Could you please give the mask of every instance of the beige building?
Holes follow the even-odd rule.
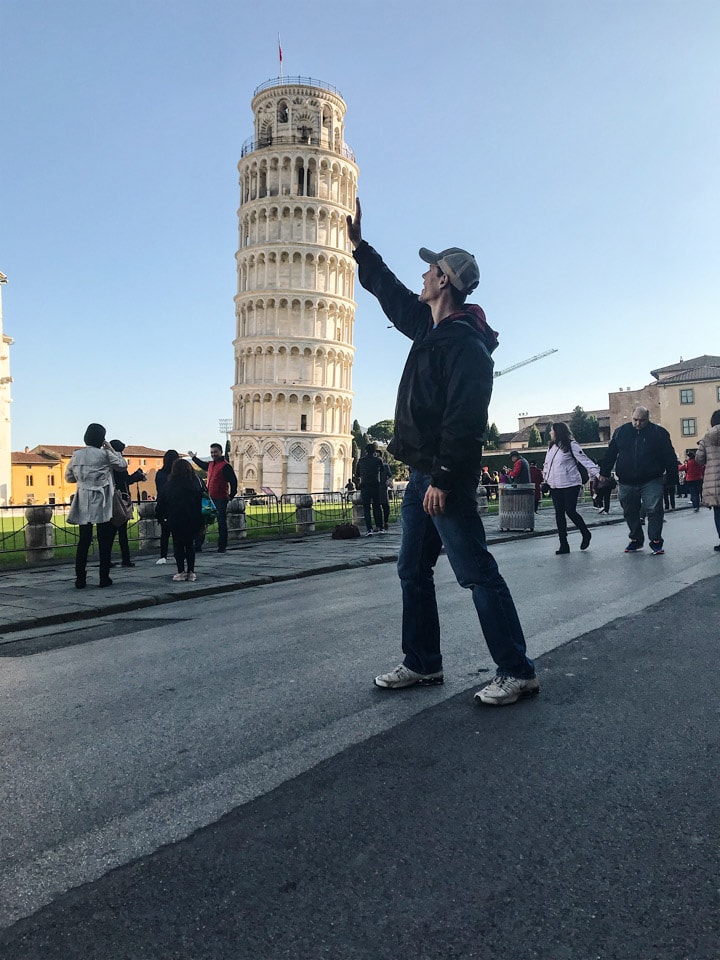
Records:
[[[63,504],[69,502],[76,489],[76,484],[65,481],[65,469],[73,454],[81,445],[39,445],[30,450],[27,446],[23,452],[12,452],[12,504]],[[128,445],[122,453],[128,464],[128,472],[131,476],[137,469],[142,469],[146,475],[146,481],[131,485],[132,499],[153,499],[156,495],[155,474],[162,466],[162,459],[165,451],[140,445]]]
[[[720,357],[706,355],[686,361],[682,361],[650,372],[656,381],[638,390],[622,390],[609,394],[610,422],[612,431],[631,419],[632,410],[639,405],[648,407],[652,420],[667,428],[679,458],[684,459],[686,450],[695,448],[698,441],[709,428],[711,414],[720,408]]]
[[[239,169],[240,198],[237,267],[235,374],[230,454],[241,488],[270,488],[276,495],[341,490],[351,473],[352,455],[351,421],[355,266],[347,240],[346,216],[354,210],[358,173],[353,154],[344,141],[345,103],[337,90],[319,81],[301,78],[283,78],[261,85],[253,96],[254,136],[243,145]]]

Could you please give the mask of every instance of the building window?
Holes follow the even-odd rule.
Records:
[[[696,418],[687,418],[681,420],[681,428],[683,437],[695,436],[697,432],[696,425]]]
[[[301,414],[301,423],[300,427],[301,431],[306,431],[307,429],[307,415],[305,414]]]
[[[34,484],[34,479],[32,474],[28,474],[27,476],[26,474],[26,486],[31,488]]]
[[[720,386],[718,386],[717,389],[717,399],[720,403]]]
[[[56,501],[56,498],[54,494],[50,494],[48,498],[48,504],[51,505],[55,505]]]
[[[694,404],[694,389],[690,388],[685,389],[680,389],[680,403],[683,405],[690,404]]]
[[[55,484],[55,478],[54,474],[50,474],[49,476],[48,474],[48,485],[50,486],[54,486]]]

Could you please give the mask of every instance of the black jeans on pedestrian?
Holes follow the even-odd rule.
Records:
[[[131,561],[128,537],[128,523],[127,521],[119,527],[115,528],[121,555],[122,564],[129,564]]]
[[[555,510],[556,524],[561,546],[568,545],[566,515],[583,535],[588,533],[587,526],[577,510],[577,501],[581,487],[577,485],[572,487],[551,489],[551,496]]]
[[[227,514],[228,499],[214,499],[214,503],[217,511],[218,535],[218,550],[224,551],[227,547],[228,537]]]
[[[97,524],[97,533],[100,573],[100,581],[109,577],[111,558],[112,545],[115,533],[115,529],[110,521]],[[88,554],[93,537],[93,524],[79,524],[79,537],[76,551],[75,566],[76,580],[85,581]]]
[[[173,532],[172,536],[173,542],[174,557],[176,562],[178,572],[181,573],[185,570],[189,573],[194,572],[195,562],[195,558],[194,535],[183,532]]]
[[[361,488],[361,495],[364,513],[364,519],[368,533],[372,531],[371,514],[371,506],[376,528],[383,529],[382,509],[380,502],[380,491],[379,484],[363,484]]]
[[[168,521],[164,520],[160,520],[161,535],[160,536],[160,554],[161,558],[167,558],[170,538],[170,526]]]

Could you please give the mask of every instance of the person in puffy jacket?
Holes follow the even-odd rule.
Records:
[[[465,250],[451,247],[437,254],[423,247],[419,255],[428,266],[419,296],[404,286],[387,267],[378,253],[362,239],[360,203],[356,201],[355,217],[347,217],[347,229],[362,286],[374,295],[393,325],[412,341],[398,390],[393,436],[387,450],[412,468],[402,504],[402,539],[398,567],[403,599],[402,636],[403,661],[393,670],[374,679],[378,688],[393,689],[442,683],[444,678],[433,570],[443,545],[459,585],[470,589],[485,639],[498,671],[494,680],[475,695],[479,703],[503,706],[540,690],[533,663],[527,657],[525,639],[511,594],[487,546],[483,525],[477,511],[476,491],[482,463],[482,445],[493,382],[492,352],[497,344],[497,336],[487,323],[481,307],[464,302],[479,283],[479,270],[474,257]]]
[[[641,510],[646,514],[651,551],[656,555],[664,554],[664,543],[662,535],[664,514],[663,501],[665,477],[672,483],[677,483],[678,463],[669,433],[662,427],[650,421],[649,409],[639,405],[633,410],[631,423],[625,423],[614,432],[601,467],[601,476],[608,481],[614,466],[618,481],[618,498],[623,508],[624,517],[629,529],[630,540],[625,550],[626,554],[635,552],[644,546],[644,534],[641,519]]]
[[[699,442],[695,459],[699,465],[705,468],[702,491],[702,504],[713,509],[715,527],[720,538],[720,410],[716,410],[712,415],[709,430]],[[715,552],[720,552],[720,543],[714,547]]]

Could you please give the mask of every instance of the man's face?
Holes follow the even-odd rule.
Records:
[[[634,428],[639,431],[645,428],[649,421],[649,415],[647,412],[639,410],[634,410],[632,417],[632,423]]]
[[[213,460],[217,460],[222,459],[223,454],[222,453],[222,448],[220,447],[212,446],[210,449],[211,456]]]
[[[445,285],[441,283],[444,275],[437,265],[431,264],[422,276],[424,281],[422,290],[418,298],[420,302],[426,303],[430,303],[437,299]]]

